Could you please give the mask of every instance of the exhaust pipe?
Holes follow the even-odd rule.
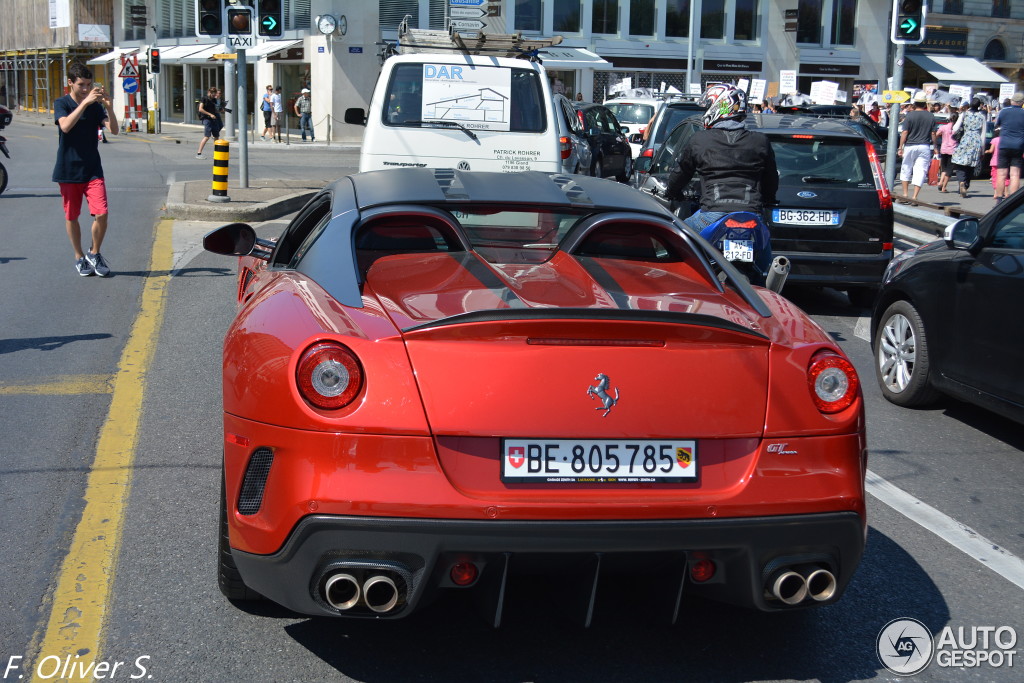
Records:
[[[808,581],[800,574],[791,570],[778,573],[771,583],[770,590],[772,596],[787,605],[796,605],[803,601],[808,595]]]
[[[331,575],[324,584],[323,597],[328,604],[341,611],[349,610],[358,603],[361,593],[359,584],[353,575],[347,573],[339,572]]]
[[[807,590],[809,597],[815,601],[821,602],[830,599],[836,593],[837,583],[835,576],[829,571],[825,569],[816,569],[809,574],[806,579]]]
[[[399,592],[395,583],[390,577],[383,575],[374,575],[365,581],[363,585],[363,592],[365,604],[373,611],[379,613],[385,613],[395,608],[399,599]]]
[[[769,272],[766,279],[766,288],[777,293],[781,293],[789,274],[791,268],[791,264],[788,258],[784,256],[775,256],[769,268]]]

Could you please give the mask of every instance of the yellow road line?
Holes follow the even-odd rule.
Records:
[[[113,391],[111,375],[103,374],[97,375],[69,375],[57,377],[40,383],[26,383],[0,384],[0,395],[67,395],[90,394],[109,394]]]
[[[99,436],[95,457],[87,482],[83,513],[59,573],[50,613],[44,631],[32,639],[40,645],[35,661],[56,657],[86,664],[100,660],[100,645],[120,547],[125,509],[129,495],[146,378],[164,314],[166,285],[169,280],[173,255],[171,237],[173,221],[162,220],[156,227],[150,265],[150,273],[164,273],[147,277],[144,284],[140,308],[121,356],[119,368],[113,379],[113,389],[108,415]],[[41,678],[33,665],[32,681],[77,680],[95,681],[93,677]]]

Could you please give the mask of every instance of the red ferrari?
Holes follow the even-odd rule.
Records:
[[[563,577],[579,599],[565,601],[589,624],[603,576],[626,573],[653,587],[675,620],[684,593],[770,611],[826,604],[839,599],[861,559],[865,540],[865,421],[859,382],[853,367],[827,333],[784,297],[750,285],[716,250],[647,196],[610,180],[536,172],[495,174],[436,169],[394,169],[346,176],[325,188],[300,211],[276,241],[260,240],[248,224],[228,224],[204,238],[208,251],[239,256],[238,309],[223,350],[224,461],[219,562],[219,586],[229,599],[267,598],[303,614],[397,619],[452,591],[475,591],[493,624],[500,623],[507,582],[521,570]]]

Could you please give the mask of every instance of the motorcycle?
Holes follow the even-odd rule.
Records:
[[[790,262],[785,256],[771,256],[769,229],[760,215],[750,212],[733,212],[722,217],[704,228],[700,234],[720,251],[726,259],[754,284],[760,285],[777,293],[781,292],[790,271]]]
[[[11,123],[13,117],[9,109],[0,104],[0,131]],[[0,195],[4,192],[8,184],[8,174],[6,169],[2,163],[0,163]],[[0,136],[0,150],[6,158],[10,158],[6,143],[6,137]]]

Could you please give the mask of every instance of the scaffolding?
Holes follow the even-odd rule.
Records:
[[[52,112],[53,101],[66,93],[67,66],[72,60],[85,62],[97,53],[97,48],[68,47],[15,50],[0,52],[0,103],[14,111]]]

